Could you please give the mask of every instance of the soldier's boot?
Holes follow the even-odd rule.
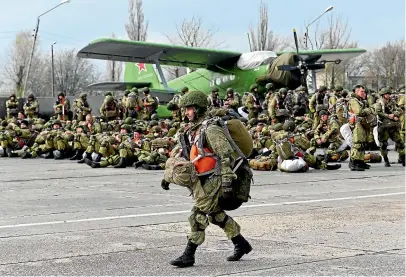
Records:
[[[142,167],[147,170],[160,170],[163,168],[159,165],[154,165],[142,164]]]
[[[337,170],[341,168],[341,164],[337,164],[331,165],[327,164],[326,167],[327,170]]]
[[[93,162],[92,160],[86,157],[84,161],[84,164],[85,162],[88,166],[92,166]]]
[[[33,155],[29,152],[24,152],[21,157],[21,159],[25,159],[33,157],[31,156]]]
[[[365,169],[369,169],[372,167],[363,160],[360,160],[360,166],[364,168]]]
[[[83,150],[76,150],[75,154],[71,157],[70,156],[69,160],[78,160],[82,157],[83,153]]]
[[[406,158],[405,155],[399,155],[399,159],[398,157],[399,163],[401,163],[405,168],[405,162]]]
[[[227,257],[227,261],[236,261],[240,260],[242,256],[251,252],[252,251],[252,247],[246,239],[241,235],[237,235],[237,236],[231,239],[235,247],[234,248],[234,252],[232,256]]]
[[[11,148],[7,147],[5,150],[6,155],[10,158],[11,158],[13,154]]]
[[[86,152],[86,155],[83,157],[82,155],[82,159],[80,159],[77,163],[81,164],[86,162],[84,161],[87,159],[91,159],[91,153]]]
[[[390,167],[391,166],[387,155],[383,155],[384,162],[384,166],[386,167]]]
[[[141,166],[146,162],[143,161],[136,161],[134,164],[134,168],[136,169]]]
[[[95,162],[93,161],[90,166],[93,168],[100,168],[101,166],[100,162]]]
[[[195,262],[195,253],[198,246],[198,245],[188,241],[186,248],[181,256],[174,260],[170,261],[170,264],[174,266],[181,267],[181,268],[193,266]]]
[[[362,166],[363,162],[362,160],[353,160],[352,163],[351,167],[351,171],[365,171],[365,168]]]
[[[331,158],[331,155],[329,154],[325,154],[324,158],[324,162],[327,164]]]
[[[118,164],[113,167],[115,168],[126,168],[127,164],[127,159],[123,157],[120,157],[120,160]]]
[[[53,157],[53,155],[51,151],[50,151],[46,153],[45,152],[44,159],[52,159]]]

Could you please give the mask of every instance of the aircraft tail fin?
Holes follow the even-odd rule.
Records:
[[[125,77],[124,77],[126,82],[130,82],[137,83],[135,82],[144,83],[150,83],[149,87],[154,88],[162,88],[162,86],[156,73],[152,65],[151,64],[139,63],[126,63],[125,68]]]

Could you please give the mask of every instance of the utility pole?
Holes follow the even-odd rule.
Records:
[[[54,98],[55,94],[55,83],[54,66],[54,45],[56,44],[56,40],[51,46],[51,62],[52,78],[52,95]]]

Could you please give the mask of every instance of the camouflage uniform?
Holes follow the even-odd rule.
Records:
[[[204,148],[208,147],[219,157],[221,164],[221,171],[219,175],[215,174],[209,177],[201,177],[199,182],[189,187],[192,193],[195,203],[189,218],[189,222],[191,227],[191,231],[188,237],[188,243],[184,253],[178,259],[171,261],[171,264],[180,267],[192,266],[195,263],[194,254],[198,246],[204,242],[205,238],[205,230],[211,222],[223,229],[228,238],[232,240],[235,246],[235,253],[227,259],[230,261],[234,261],[238,260],[245,254],[250,252],[252,248],[249,244],[240,234],[240,226],[229,216],[224,211],[220,206],[220,197],[229,199],[233,181],[237,179],[236,175],[232,170],[231,166],[234,159],[233,153],[234,151],[227,139],[222,128],[216,125],[209,125],[206,130],[205,134],[206,135]],[[194,139],[201,127],[202,122],[205,120],[205,112],[207,108],[207,96],[202,92],[191,92],[181,99],[181,107],[195,107],[196,112],[192,127],[181,137],[188,139],[190,145],[197,143]],[[168,183],[163,182],[162,185],[164,189],[169,189]],[[248,181],[242,177],[238,182],[244,182]]]
[[[352,137],[353,143],[350,153],[351,170],[362,171],[365,169],[364,164],[364,159],[365,151],[367,140],[368,131],[362,123],[365,121],[366,116],[372,113],[371,109],[367,108],[366,104],[361,97],[354,92],[351,96],[348,105],[348,109],[350,117],[349,121],[352,129],[353,129],[353,133]]]
[[[260,104],[258,90],[258,86],[255,84],[250,86],[250,93],[246,96],[244,105],[246,106],[249,112],[248,119],[258,118],[257,117],[258,115],[261,110],[261,106]]]
[[[7,119],[11,119],[13,117],[17,117],[18,115],[18,102],[16,101],[16,97],[13,93],[7,101],[6,101]]]
[[[28,100],[24,105],[23,107],[24,113],[25,114],[27,118],[36,118],[38,114],[39,104],[37,99],[35,99],[33,94],[29,94],[31,95],[28,95]]]
[[[92,110],[88,102],[87,101],[87,96],[85,93],[81,93],[79,97],[74,101],[73,106],[75,109],[76,114],[75,116],[78,121],[84,121],[87,115],[91,113]]]
[[[390,166],[387,149],[388,143],[388,139],[390,138],[396,143],[396,147],[399,155],[399,161],[405,166],[405,151],[404,140],[400,134],[400,124],[396,124],[399,123],[399,117],[402,111],[398,108],[396,104],[392,99],[386,100],[384,95],[391,94],[391,90],[385,90],[380,92],[381,97],[378,101],[375,106],[376,112],[379,118],[382,123],[378,125],[378,138],[380,145],[380,151],[383,158],[385,162],[385,166],[388,167]],[[397,118],[397,120],[388,118],[391,113]],[[388,127],[387,123],[391,124],[395,123],[394,126]]]

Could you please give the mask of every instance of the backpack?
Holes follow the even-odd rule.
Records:
[[[154,110],[158,108],[160,102],[158,98],[159,97],[153,97],[155,96],[152,97],[154,101],[152,105],[152,107]]]
[[[212,125],[216,125],[222,128],[227,139],[238,157],[235,162],[232,169],[234,173],[238,176],[238,180],[232,182],[233,191],[237,200],[240,201],[239,205],[234,205],[226,202],[223,198],[220,205],[225,210],[233,210],[239,207],[243,202],[247,202],[251,195],[249,195],[253,174],[249,166],[247,158],[251,153],[253,149],[253,142],[250,134],[240,120],[232,118],[228,120],[223,120],[219,117],[213,117],[204,121],[203,122],[198,135],[200,139],[197,144],[198,151],[202,158],[208,155],[204,149],[205,139],[205,133],[208,127]],[[183,149],[182,153],[184,157],[189,160],[191,148],[186,141],[185,134],[180,136],[180,141]],[[221,168],[221,161],[218,160],[217,164],[213,170],[205,174],[198,174],[201,176],[206,176],[213,173],[216,174]],[[241,182],[241,180],[251,180],[248,182]]]
[[[135,109],[137,107],[138,103],[138,99],[137,99],[138,97],[134,95],[129,95],[126,100],[126,108],[129,109]]]
[[[276,144],[276,148],[278,155],[282,160],[286,160],[294,158],[294,152],[293,154],[291,143],[288,136],[288,132],[282,131],[275,135],[274,140]]]

